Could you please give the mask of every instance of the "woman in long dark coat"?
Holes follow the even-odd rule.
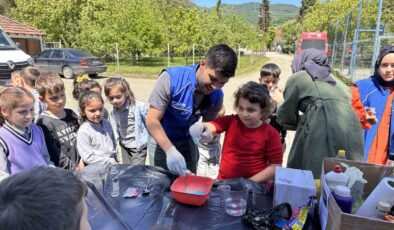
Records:
[[[280,123],[287,129],[292,130],[296,130],[295,138],[290,151],[287,167],[301,169],[311,170],[315,178],[320,178],[322,162],[324,157],[335,157],[338,151],[342,149],[346,151],[346,158],[352,160],[362,161],[363,157],[363,140],[360,123],[353,110],[351,104],[351,94],[349,88],[343,83],[330,74],[332,70],[327,63],[327,58],[322,51],[314,49],[306,49],[292,61],[292,69],[293,75],[287,80],[284,93],[284,101],[278,110],[278,115]]]

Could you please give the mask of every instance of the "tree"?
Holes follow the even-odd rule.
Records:
[[[216,9],[217,14],[220,14],[221,0],[217,0],[215,9]]]
[[[263,0],[260,9],[259,26],[261,31],[263,32],[267,32],[270,24],[270,20],[269,5],[269,0]]]
[[[45,0],[15,0],[15,7],[11,9],[11,14],[15,19],[24,23],[43,30],[47,33],[47,40],[61,40],[62,44],[66,46],[73,46],[73,42],[75,41],[74,36],[80,32],[79,21],[81,12],[85,1],[81,0],[76,0],[72,1],[66,0],[49,1]]]
[[[10,12],[10,9],[13,7],[15,7],[15,1],[13,0],[3,0],[1,1],[0,2],[0,15],[2,15],[9,16]]]
[[[313,6],[316,2],[316,0],[302,0],[302,1],[300,9],[300,18],[304,17],[305,14],[311,6]]]

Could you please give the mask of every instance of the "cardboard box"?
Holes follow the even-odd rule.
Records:
[[[308,201],[310,196],[316,196],[316,188],[313,176],[311,171],[307,170],[301,170],[288,168],[276,167],[275,178],[274,205],[278,205],[282,203],[286,202],[290,204],[293,212],[302,205],[306,204]]]
[[[364,173],[363,178],[368,181],[364,188],[365,197],[370,194],[380,181],[383,178],[391,175],[394,171],[394,167],[385,166],[345,160],[341,160],[332,158],[325,158],[323,162],[322,169],[321,183],[322,189],[319,204],[319,215],[322,229],[335,230],[358,230],[362,229],[369,230],[394,230],[394,223],[390,223],[382,220],[358,216],[351,214],[343,213],[331,194],[326,182],[325,181],[324,176],[327,172],[331,171],[335,164],[342,162],[360,169]]]

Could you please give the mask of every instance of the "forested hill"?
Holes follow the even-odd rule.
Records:
[[[271,21],[272,25],[277,25],[291,19],[295,19],[299,14],[299,8],[293,5],[289,4],[270,4]],[[239,14],[245,17],[248,23],[257,25],[259,16],[260,7],[261,3],[245,3],[243,4],[235,5],[225,4],[221,5],[225,11],[232,9]]]

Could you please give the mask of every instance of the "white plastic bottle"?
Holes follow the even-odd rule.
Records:
[[[347,175],[342,172],[342,169],[340,165],[335,165],[333,169],[333,171],[331,171],[325,175],[325,179],[328,186],[331,192],[334,191],[334,190],[337,185],[341,185],[346,186],[348,182],[349,179]]]

